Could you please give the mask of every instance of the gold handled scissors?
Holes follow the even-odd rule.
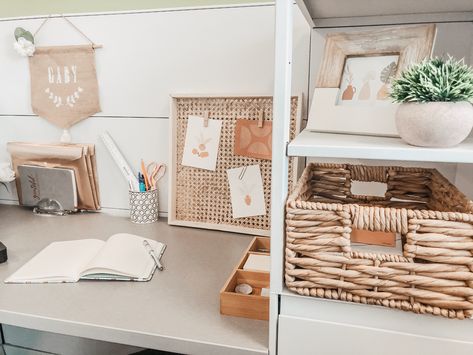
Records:
[[[152,190],[157,188],[157,184],[162,177],[164,176],[166,169],[166,165],[164,164],[159,164],[156,162],[152,162],[147,165],[146,171],[147,170],[150,188]]]

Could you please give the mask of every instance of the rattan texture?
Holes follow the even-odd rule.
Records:
[[[414,312],[461,319],[470,318],[473,314],[473,203],[435,169],[311,163],[306,168],[293,192],[288,198],[286,220],[285,281],[290,290],[302,295],[347,301],[382,306]],[[400,233],[403,241],[403,256],[352,251],[350,239],[351,228]],[[385,197],[360,196],[351,195],[351,181],[385,182],[387,186]]]
[[[260,230],[270,230],[270,216],[271,160],[266,160],[234,155],[235,124],[237,119],[248,119],[257,121],[259,110],[264,110],[264,121],[272,121],[272,109],[273,101],[271,96],[253,96],[249,97],[181,97],[175,98],[176,110],[177,137],[176,141],[177,149],[176,176],[176,206],[175,210],[176,220],[183,221],[235,226]],[[203,116],[207,110],[209,114],[209,119],[223,120],[217,162],[216,171],[210,171],[181,165],[184,147],[188,116],[192,115]],[[232,207],[226,169],[259,164],[261,169],[267,213],[263,216],[250,217],[234,219],[232,215]],[[291,102],[291,126],[290,133],[291,139],[295,136],[298,111],[298,97],[292,97]],[[289,166],[291,176],[293,175],[294,163]]]

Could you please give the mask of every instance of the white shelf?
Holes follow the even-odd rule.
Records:
[[[450,148],[426,148],[410,146],[399,138],[387,137],[379,137],[339,134],[322,133],[303,130],[288,146],[288,156],[328,158],[367,159],[409,161],[439,162],[458,163],[473,163],[473,138],[469,138],[456,147]]]
[[[391,15],[405,15],[433,13],[464,13],[473,11],[473,2],[470,0],[453,0],[443,1],[431,0],[423,1],[401,0],[391,1],[393,0],[377,0],[375,7],[372,0],[339,0],[335,1],[331,0],[303,0],[310,14],[313,19],[343,18],[350,17],[382,16]]]

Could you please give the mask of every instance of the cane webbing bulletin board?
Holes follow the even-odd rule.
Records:
[[[228,96],[224,97],[178,96],[173,96],[171,104],[170,140],[171,144],[169,210],[168,220],[169,224],[269,236],[270,222],[271,174],[271,161],[235,155],[234,150],[235,125],[237,119],[246,119],[258,121],[260,110],[264,110],[264,121],[272,121],[272,109],[273,101],[271,96]],[[212,171],[181,165],[183,155],[188,117],[190,115],[204,116],[207,111],[209,119],[223,120],[216,169]],[[233,219],[229,185],[226,170],[256,164],[260,165],[266,206],[266,215]],[[300,97],[291,97],[291,120],[290,139],[294,138],[299,129],[300,115]],[[295,181],[297,170],[295,160],[290,162],[289,169],[289,184]]]

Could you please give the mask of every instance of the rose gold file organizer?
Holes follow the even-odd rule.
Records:
[[[48,167],[58,167],[72,169],[75,173],[78,196],[78,209],[87,210],[96,210],[100,209],[100,202],[95,153],[95,146],[92,144],[46,144],[15,142],[9,142],[7,145],[7,151],[11,154],[13,166],[16,174],[18,173],[18,166],[24,164]],[[20,203],[21,205],[21,187],[18,178],[16,182]]]

